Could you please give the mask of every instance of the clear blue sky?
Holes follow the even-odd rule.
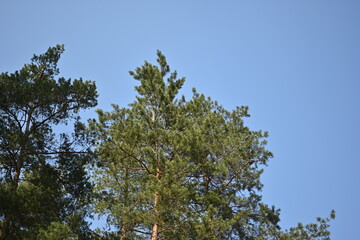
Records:
[[[218,101],[229,109],[237,105],[248,105],[252,116],[246,123],[253,129],[267,130],[270,134],[268,148],[276,154],[263,174],[264,192],[264,201],[282,208],[282,225],[285,229],[299,222],[311,222],[318,216],[327,216],[331,209],[337,210],[337,217],[331,227],[333,239],[359,239],[358,231],[360,208],[360,153],[360,0],[312,0],[272,1],[266,0],[188,1],[148,0],[108,1],[82,0],[70,1],[34,1],[0,0],[0,72],[12,72],[28,62],[33,53],[41,53],[58,43],[65,44],[66,50],[61,60],[61,76],[96,80],[100,95],[98,108],[110,110],[110,104],[115,103],[124,106],[133,101],[135,83],[127,72],[142,64],[144,60],[155,61],[156,50],[160,49],[166,55],[171,66],[187,79],[182,94],[190,95],[192,87]],[[90,111],[84,117],[96,116]]]

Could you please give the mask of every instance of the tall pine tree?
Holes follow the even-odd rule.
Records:
[[[261,166],[266,165],[272,153],[265,149],[267,132],[253,131],[244,125],[243,118],[249,116],[247,107],[239,107],[229,112],[216,102],[193,90],[193,97],[187,101],[184,96],[177,98],[178,93],[186,78],[177,78],[177,72],[171,72],[164,56],[158,51],[158,67],[147,62],[143,66],[130,73],[141,84],[135,87],[138,94],[135,101],[125,109],[115,105],[112,112],[98,111],[98,121],[91,122],[91,127],[97,138],[97,151],[100,157],[100,165],[95,174],[96,189],[100,196],[95,204],[97,213],[108,216],[108,223],[118,229],[113,233],[114,238],[130,239],[269,239],[279,235],[279,210],[262,203],[259,192],[263,186],[260,182]]]

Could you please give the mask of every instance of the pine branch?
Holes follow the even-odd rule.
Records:
[[[236,178],[239,173],[245,169],[245,167],[246,167],[255,162],[254,160],[250,160],[248,161],[237,171],[235,173],[230,179],[223,187],[224,188],[225,188]]]

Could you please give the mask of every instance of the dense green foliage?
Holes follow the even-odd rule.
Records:
[[[259,193],[262,187],[260,182],[261,166],[266,165],[272,153],[265,149],[267,132],[253,131],[244,125],[243,118],[249,116],[247,107],[239,107],[229,112],[216,102],[193,90],[193,97],[187,101],[184,96],[177,98],[178,93],[186,78],[177,79],[177,72],[171,72],[164,56],[158,51],[158,67],[146,62],[143,66],[130,73],[141,84],[135,87],[138,94],[135,101],[127,109],[115,105],[112,112],[98,111],[99,120],[90,124],[97,141],[96,149],[100,159],[100,167],[95,172],[94,177],[99,198],[95,203],[97,214],[107,215],[108,223],[118,229],[113,234],[113,238],[128,239],[240,239],[246,240],[259,239],[301,239],[305,236],[327,236],[326,228],[311,235],[302,234],[304,227],[293,228],[288,232],[281,232],[279,226],[279,210],[263,203]],[[306,228],[305,233],[312,232]]]
[[[130,74],[138,83],[136,100],[127,107],[114,106],[111,112],[97,111],[99,119],[90,121],[87,130],[79,120],[79,110],[96,106],[96,85],[90,81],[55,78],[59,72],[57,65],[64,46],[57,45],[41,55],[33,57],[31,63],[12,74],[4,73],[0,76],[0,240],[5,239],[55,239],[73,240],[92,239],[154,239],[184,239],[291,240],[325,240],[330,239],[329,221],[335,217],[333,211],[328,219],[318,218],[315,224],[301,225],[282,232],[279,226],[279,209],[262,202],[260,177],[272,154],[265,148],[267,132],[250,130],[244,123],[244,118],[249,117],[248,108],[243,106],[229,112],[216,102],[193,89],[193,96],[189,100],[178,94],[186,78],[178,78],[176,71],[172,73],[164,55],[158,50],[158,66],[146,62]],[[85,219],[93,213],[106,217],[110,229],[91,231]],[[59,130],[53,127],[75,123],[72,133],[57,134]],[[93,186],[87,173],[92,175]],[[90,152],[91,142],[95,152]]]
[[[48,49],[45,54],[33,57],[31,63],[25,65],[22,69],[11,74],[6,73],[0,74],[0,210],[0,239],[35,239],[40,230],[47,229],[51,222],[59,222],[66,225],[84,239],[88,237],[89,230],[84,220],[92,187],[88,180],[84,166],[91,160],[86,146],[87,142],[86,136],[82,134],[83,125],[78,121],[78,110],[94,107],[97,103],[96,99],[97,95],[95,85],[92,81],[74,80],[54,77],[59,73],[57,64],[61,54],[65,49],[59,45]],[[62,134],[56,135],[53,130],[54,125],[67,124],[71,119],[75,124],[75,130],[73,134]]]

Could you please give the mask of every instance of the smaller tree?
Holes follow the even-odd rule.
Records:
[[[330,240],[330,231],[328,230],[329,226],[329,222],[333,219],[335,219],[335,212],[336,211],[332,210],[329,217],[325,218],[322,218],[318,217],[316,223],[311,223],[304,226],[302,223],[298,223],[298,226],[290,228],[290,229],[280,233],[280,239],[283,240],[305,240],[303,239],[310,240]]]
[[[60,78],[54,79],[59,72],[57,65],[64,48],[61,44],[48,49],[46,53],[39,55],[34,55],[30,64],[26,64],[22,69],[11,74],[5,73],[0,74],[0,208],[0,239],[35,239],[41,229],[47,229],[51,222],[58,222],[62,224],[68,224],[71,229],[85,239],[88,235],[88,229],[84,218],[86,214],[92,187],[89,182],[84,166],[91,160],[87,146],[87,137],[83,133],[84,126],[79,122],[79,110],[94,107],[97,103],[97,95],[95,83],[91,81],[75,80]],[[75,122],[75,131],[71,134],[56,134],[53,129],[56,125],[69,123],[70,121]]]

